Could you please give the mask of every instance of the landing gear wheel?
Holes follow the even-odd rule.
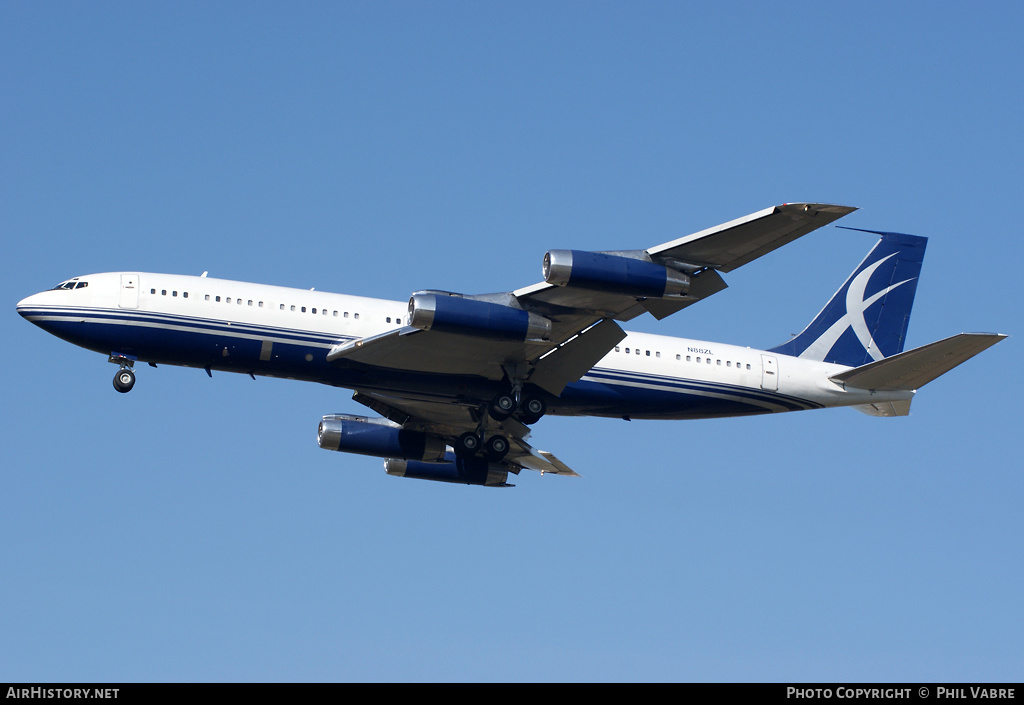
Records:
[[[516,409],[516,402],[514,397],[508,393],[501,393],[493,399],[488,409],[489,414],[495,421],[502,421],[508,418]]]
[[[521,412],[520,421],[526,425],[531,425],[537,422],[543,416],[546,411],[546,404],[540,397],[528,397],[521,406]]]
[[[113,384],[115,390],[121,393],[127,393],[132,389],[135,383],[136,379],[134,372],[131,369],[125,368],[118,371],[114,377]]]
[[[510,446],[508,439],[500,435],[494,435],[489,438],[485,445],[487,458],[493,461],[499,461],[508,453]]]
[[[455,443],[454,448],[455,453],[462,457],[469,457],[475,455],[480,448],[481,444],[481,440],[479,436],[472,432],[467,432],[459,436]]]

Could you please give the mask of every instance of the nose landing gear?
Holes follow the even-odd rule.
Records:
[[[126,368],[118,371],[113,380],[113,385],[116,390],[121,393],[126,393],[131,390],[136,380],[134,372],[130,369]]]
[[[136,358],[117,353],[111,353],[107,361],[120,365],[120,369],[115,375],[113,381],[113,385],[116,391],[120,393],[128,393],[133,387],[137,378],[132,368]]]

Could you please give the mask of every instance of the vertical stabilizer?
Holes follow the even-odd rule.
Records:
[[[775,353],[855,367],[885,358],[903,351],[908,324],[927,242],[925,237],[889,232],[865,231],[880,235],[881,239],[813,321],[798,336],[770,351]]]

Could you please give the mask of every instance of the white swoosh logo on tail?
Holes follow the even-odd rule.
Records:
[[[852,328],[869,356],[876,361],[884,357],[874,340],[865,320],[865,312],[872,304],[892,290],[912,280],[911,278],[885,288],[866,299],[864,297],[869,279],[880,266],[898,253],[894,253],[879,260],[858,274],[851,282],[846,295],[846,313],[839,319],[804,351],[798,357],[823,360],[847,329]]]

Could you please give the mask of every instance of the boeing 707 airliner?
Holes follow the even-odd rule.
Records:
[[[510,292],[474,296],[434,290],[414,292],[407,303],[193,276],[121,271],[76,277],[18,302],[17,312],[37,326],[71,343],[103,354],[118,367],[113,388],[128,393],[136,382],[136,361],[311,381],[354,390],[353,399],[377,413],[376,417],[329,413],[319,422],[318,443],[324,449],[382,457],[390,475],[486,486],[508,486],[508,474],[527,469],[572,476],[577,474],[552,454],[529,445],[530,428],[546,414],[651,419],[687,419],[735,416],[846,406],[876,416],[905,416],[917,389],[1006,337],[996,333],[965,333],[904,352],[904,341],[928,238],[872,230],[880,239],[824,308],[797,337],[768,350],[624,331],[618,324],[647,313],[660,320],[726,288],[725,274],[855,210],[838,204],[784,204],[647,249],[615,251],[550,250],[543,257],[543,282]]]

